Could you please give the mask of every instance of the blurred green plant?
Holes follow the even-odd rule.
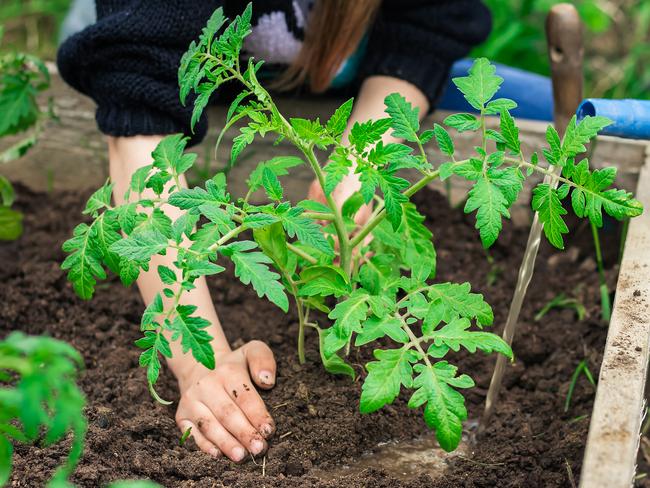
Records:
[[[46,59],[54,59],[57,47],[59,28],[71,4],[71,0],[1,0],[0,5],[0,23],[6,26],[8,46],[15,50],[26,51]],[[0,53],[5,52],[2,47],[0,47]]]
[[[41,110],[37,101],[38,94],[50,87],[50,76],[46,66],[38,57],[18,52],[12,52],[0,55],[0,140],[6,136],[25,135],[5,150],[0,150],[0,164],[7,163],[21,157],[35,145],[46,121],[55,118],[51,98],[47,110]],[[22,234],[22,214],[11,207],[15,199],[15,191],[6,177],[0,175],[0,240],[15,240]],[[0,45],[2,45],[3,29],[0,25]]]
[[[647,0],[577,0],[573,2],[586,26],[585,33],[585,92],[588,96],[611,98],[648,98],[650,93],[650,5]],[[492,34],[487,41],[475,50],[473,56],[484,56],[501,63],[546,75],[550,72],[544,29],[545,17],[550,8],[561,0],[484,0],[492,12],[493,18]]]

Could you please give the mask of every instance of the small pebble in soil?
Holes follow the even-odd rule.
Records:
[[[635,297],[639,297],[641,295],[641,291],[639,290],[635,290],[633,293],[633,294]]]

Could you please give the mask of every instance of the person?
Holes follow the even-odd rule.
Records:
[[[245,40],[243,54],[265,60],[275,78],[271,84],[282,90],[304,86],[316,94],[338,86],[358,87],[358,94],[348,128],[358,121],[385,117],[383,99],[390,93],[399,92],[424,115],[434,106],[447,79],[450,66],[488,36],[492,17],[480,0],[269,0],[253,2],[252,33]],[[96,118],[99,129],[107,135],[110,172],[116,204],[122,204],[133,171],[151,162],[151,153],[164,135],[181,132],[191,137],[191,144],[200,142],[208,127],[204,116],[193,132],[189,130],[192,104],[180,105],[176,73],[181,55],[197,36],[214,10],[221,6],[230,19],[244,10],[248,1],[226,0],[96,0],[97,22],[66,40],[59,49],[58,64],[61,75],[71,86],[93,98],[97,105]],[[205,280],[200,279],[185,301],[198,307],[197,314],[209,320],[216,360],[215,370],[206,369],[173,343],[173,358],[167,362],[178,381],[180,396],[176,416],[177,425],[184,432],[189,428],[199,448],[214,457],[224,455],[236,462],[263,453],[274,430],[273,420],[255,388],[240,388],[252,383],[265,390],[275,384],[276,364],[270,347],[260,341],[252,341],[232,351],[222,329]],[[148,304],[163,287],[155,270],[158,265],[172,265],[174,253],[163,256],[154,256],[149,272],[142,272],[137,283],[144,302]],[[335,190],[334,199],[340,205],[361,186],[353,171]],[[323,195],[316,183],[311,189],[313,199]],[[179,216],[177,208],[165,209],[171,220]],[[383,143],[396,141],[388,132]]]

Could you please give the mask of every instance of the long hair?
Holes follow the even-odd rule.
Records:
[[[319,93],[327,89],[343,63],[356,49],[365,34],[379,7],[381,0],[317,0],[309,16],[305,33],[305,38],[300,52],[292,64],[272,83],[276,89],[289,90],[306,83],[312,92]]]

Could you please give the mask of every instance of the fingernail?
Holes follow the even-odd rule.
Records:
[[[209,451],[209,455],[215,458],[219,458],[221,455],[221,451],[216,448],[211,448]]]
[[[251,442],[251,452],[253,455],[257,455],[261,453],[264,449],[264,443],[260,440],[256,439]]]
[[[239,462],[243,460],[246,455],[246,450],[240,447],[235,447],[232,452],[232,457],[235,462]]]
[[[264,370],[259,373],[259,377],[260,381],[263,385],[267,385],[270,386],[274,384],[274,379],[272,373],[268,371]]]
[[[271,425],[267,424],[263,424],[260,429],[262,434],[266,437],[270,436],[273,432],[273,429]]]

